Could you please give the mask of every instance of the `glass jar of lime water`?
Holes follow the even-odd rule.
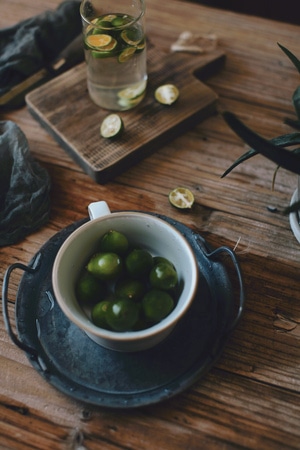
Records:
[[[139,104],[145,95],[147,82],[146,43],[144,24],[145,0],[83,0],[80,7],[80,12],[83,24],[83,33],[85,56],[87,67],[87,82],[90,98],[99,106],[108,110],[128,110]]]

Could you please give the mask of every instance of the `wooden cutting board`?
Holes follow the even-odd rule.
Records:
[[[87,91],[85,62],[79,65],[26,95],[26,103],[31,113],[75,160],[92,179],[101,184],[105,183],[161,146],[196,124],[214,112],[216,107],[217,95],[201,81],[222,67],[225,60],[225,54],[218,49],[211,53],[200,55],[181,53],[163,53],[153,46],[149,44],[147,57],[149,82],[145,99],[134,109],[119,113],[124,122],[124,132],[113,140],[105,139],[100,136],[100,123],[109,112],[95,105],[90,99]],[[180,96],[176,103],[170,106],[161,105],[154,99],[154,92],[157,87],[166,83],[173,83],[180,89]]]

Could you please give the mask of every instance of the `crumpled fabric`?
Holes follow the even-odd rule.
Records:
[[[21,240],[27,235],[37,230],[49,220],[50,210],[50,193],[51,181],[48,173],[31,155],[27,140],[25,135],[18,125],[11,121],[0,121],[0,246],[5,246],[14,244]]]
[[[56,10],[52,11],[47,11],[35,17],[23,21],[13,26],[0,30],[0,96],[9,91],[13,86],[25,80],[26,78],[42,68],[56,58],[59,54],[82,30],[82,24],[79,10],[80,0],[66,0],[60,4]]]

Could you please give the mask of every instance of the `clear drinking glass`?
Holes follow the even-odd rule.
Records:
[[[90,98],[100,107],[110,110],[126,110],[134,107],[141,102],[145,95],[147,82],[146,43],[144,22],[145,4],[144,0],[83,0],[80,7],[80,13],[82,18],[85,54],[87,69],[87,82]]]

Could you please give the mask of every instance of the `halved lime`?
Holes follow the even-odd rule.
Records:
[[[166,105],[170,105],[174,103],[177,100],[179,96],[179,91],[177,87],[175,85],[171,84],[164,84],[166,85],[159,86],[155,91],[154,95],[156,100],[160,103]]]
[[[129,47],[127,48],[121,52],[118,58],[119,62],[122,63],[126,62],[127,61],[132,57],[136,50],[136,48],[134,47]]]
[[[105,117],[100,127],[100,133],[103,138],[112,138],[116,136],[122,131],[123,127],[123,122],[121,118],[118,114],[113,113]]]
[[[169,200],[172,205],[177,208],[182,209],[188,209],[192,207],[194,203],[194,196],[192,192],[187,188],[183,187],[177,187],[169,193]]]

